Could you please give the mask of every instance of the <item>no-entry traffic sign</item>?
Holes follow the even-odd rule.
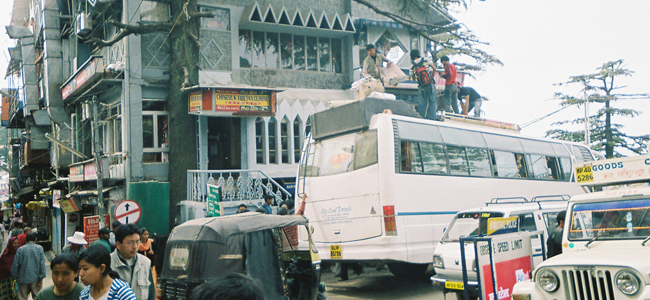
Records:
[[[116,220],[123,224],[134,223],[138,222],[141,216],[141,209],[139,205],[135,201],[131,200],[124,200],[117,204],[115,208],[114,215]]]

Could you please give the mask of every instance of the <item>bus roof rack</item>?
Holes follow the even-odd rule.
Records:
[[[486,202],[486,206],[490,205],[491,204],[504,204],[523,203],[530,203],[530,202],[527,198],[523,197],[505,197],[503,198],[493,198],[489,201],[491,202]],[[505,201],[503,202],[498,202],[500,201]]]
[[[571,196],[567,194],[564,194],[560,195],[548,195],[536,196],[531,199],[531,202],[553,201],[566,201],[570,200]]]
[[[514,131],[519,133],[521,129],[519,125],[493,120],[477,117],[468,116],[460,114],[451,113],[443,112],[441,116],[440,120],[447,122],[447,121],[463,123],[473,124],[492,127],[504,129]]]

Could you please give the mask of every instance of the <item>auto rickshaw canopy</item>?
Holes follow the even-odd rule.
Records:
[[[169,238],[168,242],[179,241],[190,241],[194,242],[205,241],[215,242],[221,244],[226,244],[229,237],[235,235],[260,231],[269,229],[282,228],[287,226],[302,225],[308,224],[308,220],[304,216],[296,215],[272,215],[250,212],[219,217],[203,218],[188,221],[174,228]]]

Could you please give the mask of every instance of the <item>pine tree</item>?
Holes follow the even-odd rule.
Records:
[[[650,140],[650,135],[633,136],[623,132],[624,125],[613,122],[613,118],[624,117],[633,118],[638,116],[642,113],[633,109],[612,107],[619,100],[642,99],[650,99],[650,94],[634,94],[614,93],[614,91],[624,88],[616,85],[615,80],[622,77],[632,76],[634,72],[624,67],[624,60],[605,62],[602,67],[597,68],[597,72],[591,74],[572,76],[568,81],[557,84],[558,86],[581,85],[581,96],[573,96],[560,93],[556,93],[556,97],[561,100],[560,106],[574,106],[582,107],[586,104],[596,104],[599,108],[594,114],[588,116],[590,138],[589,145],[594,150],[603,152],[607,158],[624,156],[620,151],[625,150],[639,154],[646,153],[648,144]],[[565,129],[554,129],[546,132],[547,137],[573,141],[585,141],[585,130],[573,131]],[[552,123],[556,126],[565,126],[569,124],[584,124],[586,120],[582,117],[575,119]]]

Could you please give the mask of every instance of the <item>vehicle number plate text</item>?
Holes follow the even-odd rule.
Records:
[[[445,288],[449,289],[460,290],[464,290],[464,284],[461,282],[452,282],[448,281],[446,282],[445,283]]]
[[[341,259],[342,257],[342,250],[341,245],[330,245],[330,253],[331,259]]]

